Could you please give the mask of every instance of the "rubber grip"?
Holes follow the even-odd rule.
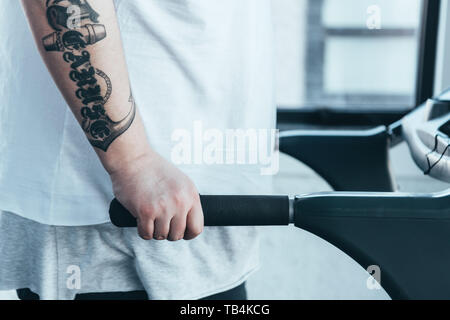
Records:
[[[205,226],[264,226],[289,225],[289,196],[214,196],[210,195],[206,196],[200,196],[205,220]],[[116,227],[137,227],[136,219],[130,214],[128,210],[124,207],[115,198],[111,203],[109,212],[111,221]]]

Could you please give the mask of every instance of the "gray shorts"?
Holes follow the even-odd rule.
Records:
[[[61,227],[44,225],[7,212],[0,212],[0,290],[12,290],[22,288],[29,288],[43,299],[73,299],[77,293],[89,293],[116,292],[146,290],[150,299],[199,299],[231,289],[245,282],[251,273],[259,267],[259,244],[256,228],[206,228],[205,232],[195,240],[174,242],[162,241],[144,241],[137,236],[135,229],[119,229],[110,224],[81,227]]]

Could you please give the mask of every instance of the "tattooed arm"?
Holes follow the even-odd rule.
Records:
[[[132,96],[113,0],[21,0],[42,57],[62,94],[79,122],[88,139],[111,177],[116,197],[138,218],[140,235],[145,239],[163,239],[178,240],[182,238],[191,239],[198,235],[203,227],[203,218],[198,193],[190,179],[152,151],[147,140],[143,124]]]

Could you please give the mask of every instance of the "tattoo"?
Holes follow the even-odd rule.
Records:
[[[94,45],[107,37],[105,26],[98,23],[99,14],[91,7],[87,0],[46,0],[48,24],[56,31],[42,39],[45,50],[49,52],[61,52],[65,62],[70,64],[71,70],[69,77],[76,85],[78,89],[74,93],[81,103],[80,113],[82,117],[82,127],[92,145],[106,152],[111,144],[120,136],[130,128],[136,116],[136,106],[131,92],[129,101],[131,106],[127,115],[121,121],[114,121],[109,117],[105,106],[112,93],[112,84],[110,78],[102,71],[94,67],[91,63],[91,59],[88,47]]]

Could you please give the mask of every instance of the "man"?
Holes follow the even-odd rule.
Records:
[[[255,228],[209,228],[203,232],[203,215],[198,194],[242,194],[270,192],[270,179],[261,177],[256,167],[223,164],[207,165],[196,163],[172,164],[173,133],[179,129],[191,131],[195,122],[217,130],[259,128],[270,130],[274,127],[275,115],[273,92],[270,4],[268,0],[233,0],[221,1],[199,0],[21,0],[24,15],[18,1],[5,1],[0,16],[1,25],[0,116],[0,210],[0,290],[25,288],[42,299],[71,299],[92,293],[145,291],[149,299],[171,299],[228,298],[246,298],[242,285],[258,265],[257,238]],[[114,195],[138,219],[138,231],[117,229],[109,223],[108,206]],[[224,147],[226,155],[237,152]],[[32,34],[39,50],[33,45]]]

